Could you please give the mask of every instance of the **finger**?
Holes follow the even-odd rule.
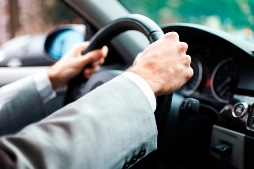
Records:
[[[102,64],[104,63],[104,59],[106,58],[108,52],[108,48],[107,46],[103,46],[103,48],[91,51],[84,55],[83,54],[84,58],[83,59],[82,58],[83,62],[88,64],[93,62],[97,61],[97,60],[102,58],[101,63]]]
[[[103,58],[101,58],[100,61],[99,65],[100,64],[101,65],[105,63],[105,59]]]
[[[105,60],[106,59],[103,58],[99,59],[95,61],[92,63],[93,67],[102,65],[103,63],[104,65]]]
[[[90,77],[97,71],[98,67],[97,65],[97,67],[87,68],[83,70],[83,75],[85,78],[89,78]]]
[[[80,63],[81,61],[84,65],[89,64],[101,59],[103,56],[103,52],[102,54],[101,50],[96,50],[89,52],[78,59],[80,59]]]
[[[183,42],[180,42],[179,45],[179,51],[185,53],[187,52],[188,48],[188,47],[187,43]]]
[[[106,58],[106,57],[108,53],[108,47],[107,46],[103,46],[102,50],[101,48],[102,52],[102,57],[105,58]]]
[[[188,66],[191,67],[190,65],[191,63],[191,56],[190,55],[186,55],[187,57],[188,62]]]
[[[187,71],[186,76],[187,80],[189,80],[194,74],[194,72],[192,68],[190,67],[187,69],[188,73]]]
[[[179,41],[179,37],[178,33],[174,32],[168,32],[170,33],[166,33],[165,36],[167,38],[174,39],[172,40]]]
[[[89,79],[92,75],[92,73],[83,73],[84,78]]]
[[[83,51],[89,46],[89,42],[87,41],[85,42],[79,43],[74,45],[65,55],[64,58],[68,58],[72,57],[72,58],[81,56]]]
[[[79,43],[74,46],[73,49],[75,51],[83,52],[81,51],[83,51],[89,46],[90,42],[88,41],[80,43]]]
[[[107,56],[108,52],[108,47],[107,46],[103,46],[101,49],[97,49],[92,51],[101,52],[101,56],[104,58]],[[83,44],[83,48],[84,48],[86,49],[85,44]],[[85,50],[83,49],[82,48],[82,47],[78,46],[76,47],[81,47],[79,49]],[[90,52],[92,52],[91,50]],[[88,45],[89,45],[89,44],[88,43]],[[88,53],[89,53],[89,52],[88,51]]]
[[[90,77],[92,73],[91,69],[84,69],[83,74],[83,75],[85,78],[89,78]]]

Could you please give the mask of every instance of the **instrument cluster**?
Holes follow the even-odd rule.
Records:
[[[192,78],[184,85],[178,91],[185,96],[199,98],[209,100],[217,101],[222,103],[226,103],[232,98],[234,94],[234,90],[236,89],[238,81],[239,76],[237,70],[237,66],[232,55],[215,48],[210,47],[206,46],[194,45],[189,45],[188,54],[192,57],[191,67],[193,68],[194,74]]]

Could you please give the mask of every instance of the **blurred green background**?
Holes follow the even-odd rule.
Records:
[[[254,0],[118,0],[133,13],[137,13],[145,15],[149,17],[162,26],[173,23],[185,22],[186,23],[195,23],[223,30],[237,36],[252,42],[254,43]],[[0,45],[10,39],[14,37],[26,34],[34,34],[47,32],[55,27],[55,26],[66,23],[84,23],[84,21],[75,13],[59,0],[0,0],[0,30],[1,34],[0,39]]]
[[[218,29],[220,29],[240,37],[250,41],[254,42],[253,38],[254,22],[254,0],[118,0],[123,4],[132,12],[141,14],[145,15],[149,17],[162,26],[172,23],[177,23],[181,22],[188,23],[195,23],[204,25]]]

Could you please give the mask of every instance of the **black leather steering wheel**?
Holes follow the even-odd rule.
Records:
[[[135,30],[139,31],[145,35],[151,43],[152,43],[161,38],[164,34],[160,27],[154,22],[148,18],[144,16],[136,14],[132,14],[125,17],[116,20],[108,24],[101,29],[91,38],[89,47],[84,51],[84,54],[90,51],[101,48],[105,45],[110,42],[111,39],[123,32],[130,30]],[[80,74],[69,82],[65,99],[65,105],[74,101],[81,97],[88,92],[92,90],[96,87],[102,84],[116,76],[122,72],[116,71],[108,71],[108,73],[101,73],[93,75],[88,81],[84,78],[82,74]],[[159,134],[162,133],[164,125],[166,122],[167,116],[170,110],[172,96],[172,95],[161,96],[157,97],[157,107],[155,112],[155,116],[158,130]]]

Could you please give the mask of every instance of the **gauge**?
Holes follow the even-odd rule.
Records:
[[[218,101],[225,103],[227,103],[229,99],[233,96],[233,91],[236,86],[238,82],[237,66],[231,57],[220,62],[215,68],[212,74],[212,78],[211,76],[212,81],[212,85],[211,89],[214,96]]]
[[[202,65],[200,61],[197,57],[193,57],[191,62],[191,66],[193,70],[194,74],[193,75],[189,80],[189,81],[182,86],[178,91],[184,95],[188,96],[194,93],[197,89],[200,83],[201,83],[203,70],[202,67]]]

